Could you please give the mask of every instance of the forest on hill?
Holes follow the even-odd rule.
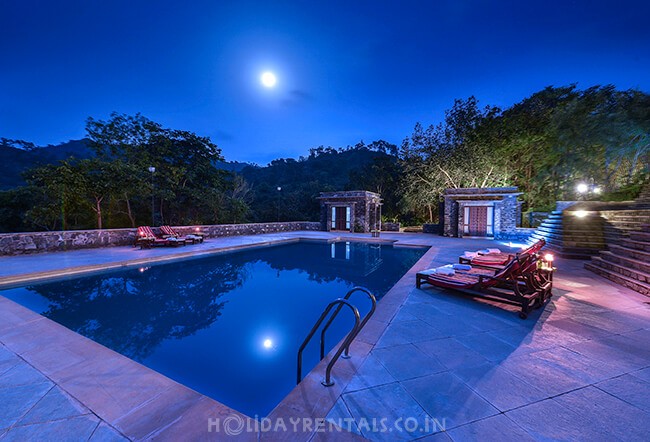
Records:
[[[278,159],[263,167],[225,161],[219,148],[208,138],[184,130],[167,128],[140,115],[113,114],[107,121],[87,119],[86,138],[60,148],[38,148],[27,141],[0,139],[0,230],[4,232],[43,230],[129,227],[152,223],[152,200],[154,224],[208,224],[319,219],[317,196],[322,191],[359,189],[380,192],[384,200],[383,217],[409,225],[436,220],[439,199],[445,188],[517,186],[523,191],[524,210],[549,210],[556,200],[576,199],[576,184],[585,183],[603,192],[591,197],[601,199],[633,199],[649,176],[650,128],[650,95],[637,90],[618,90],[612,86],[599,86],[581,90],[574,85],[546,88],[505,109],[480,105],[474,97],[455,101],[441,122],[426,126],[418,122],[399,147],[382,140],[338,148],[319,146],[298,159]]]

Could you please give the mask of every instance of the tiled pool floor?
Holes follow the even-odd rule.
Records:
[[[334,369],[335,387],[321,387],[322,363],[269,415],[268,426],[255,425],[250,419],[70,331],[0,296],[0,440],[85,440],[215,440],[224,437],[226,428],[242,439],[348,440],[353,434],[315,431],[312,418],[325,418],[372,440],[416,439],[455,440],[646,440],[650,430],[650,313],[649,298],[617,286],[583,269],[581,261],[559,260],[552,302],[522,322],[513,311],[429,288],[414,288],[414,273],[423,268],[455,261],[461,251],[482,248],[493,242],[413,234],[382,234],[382,239],[395,239],[404,244],[427,244],[433,247],[383,299],[376,313],[352,346],[352,359],[340,361]],[[0,283],[21,274],[171,256],[175,254],[305,237],[328,239],[335,236],[324,232],[298,232],[214,239],[195,248],[140,250],[127,247],[0,258]]]

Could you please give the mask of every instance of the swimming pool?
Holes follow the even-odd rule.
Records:
[[[258,248],[146,267],[123,270],[5,290],[2,295],[218,401],[251,416],[266,416],[295,385],[297,349],[327,304],[357,285],[367,287],[380,299],[425,252],[425,248],[406,248],[357,242],[319,243],[300,242],[272,247]],[[343,310],[328,332],[328,351],[348,332],[352,321],[350,313]],[[304,374],[318,363],[318,340],[314,340],[304,353]],[[352,299],[364,316],[371,304],[364,296]]]

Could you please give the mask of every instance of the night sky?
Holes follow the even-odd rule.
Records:
[[[426,125],[439,122],[455,99],[475,95],[482,104],[509,106],[545,86],[577,83],[582,89],[596,84],[613,84],[622,89],[637,88],[650,93],[650,1],[604,1],[490,1],[486,0],[372,1],[187,1],[0,0],[0,137],[28,140],[42,146],[84,137],[85,118],[107,119],[112,111],[131,114],[139,112],[167,127],[190,130],[209,137],[221,147],[227,159],[264,164],[277,157],[296,157],[319,145],[338,147],[383,139],[399,145],[418,120]],[[259,76],[269,69],[279,79],[275,88],[263,88]]]

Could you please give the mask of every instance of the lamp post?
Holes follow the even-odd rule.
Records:
[[[148,170],[151,174],[151,210],[152,221],[151,223],[152,227],[155,226],[155,211],[154,190],[154,174],[156,170],[157,169],[153,166],[149,166]]]
[[[277,189],[278,193],[278,197],[276,206],[277,212],[277,222],[279,222],[280,216],[280,193],[282,189],[281,186],[278,186]]]

